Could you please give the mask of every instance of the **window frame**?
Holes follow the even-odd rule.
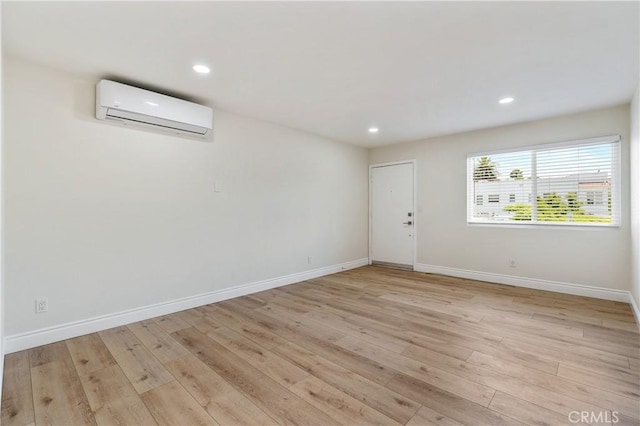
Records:
[[[618,228],[622,226],[623,220],[621,205],[622,147],[622,139],[620,135],[607,136],[532,145],[496,150],[489,150],[466,154],[467,168],[467,226],[487,226],[510,227],[532,227],[536,228],[543,227],[587,229],[592,228]],[[474,185],[473,174],[475,165],[473,159],[479,157],[528,151],[532,151],[532,176],[536,176],[536,152],[553,149],[604,144],[606,143],[617,144],[612,160],[611,183],[611,223],[596,222],[592,223],[568,222],[507,221],[492,221],[480,220],[473,217],[474,197]],[[532,193],[537,194],[537,179],[532,179]],[[537,205],[530,200],[533,212],[537,210]],[[531,193],[529,198],[534,198]]]

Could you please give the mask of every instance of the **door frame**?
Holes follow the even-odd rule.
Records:
[[[405,160],[390,162],[371,164],[369,166],[369,193],[368,208],[369,212],[368,217],[369,227],[368,250],[368,264],[371,265],[373,261],[372,256],[372,227],[373,223],[372,216],[372,173],[374,168],[392,166],[406,164],[413,164],[413,197],[412,201],[413,207],[413,217],[412,215],[414,229],[413,232],[413,245],[412,249],[413,253],[412,260],[412,270],[415,270],[417,262],[417,251],[418,231],[417,210],[416,212],[417,202],[417,161],[413,159],[411,160]]]

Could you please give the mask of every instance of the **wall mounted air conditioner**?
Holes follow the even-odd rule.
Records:
[[[107,80],[101,80],[96,87],[96,118],[104,120],[111,120],[117,123],[133,127],[141,127],[154,129],[173,134],[186,135],[204,138],[211,133],[213,125],[213,113],[212,108],[142,89]]]

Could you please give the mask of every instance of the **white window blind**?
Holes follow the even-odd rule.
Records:
[[[516,150],[476,154],[467,156],[468,193],[467,198],[467,218],[470,223],[527,224],[598,226],[616,226],[620,224],[619,191],[619,154],[620,136],[611,136],[584,140],[543,145]],[[490,203],[479,204],[475,201],[486,197]]]

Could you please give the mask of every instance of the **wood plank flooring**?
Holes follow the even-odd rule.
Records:
[[[51,424],[146,425],[265,425],[288,424],[321,425],[522,425],[595,424],[640,424],[640,332],[628,304],[454,278],[369,266],[108,330],[6,356],[1,417],[3,425]]]

